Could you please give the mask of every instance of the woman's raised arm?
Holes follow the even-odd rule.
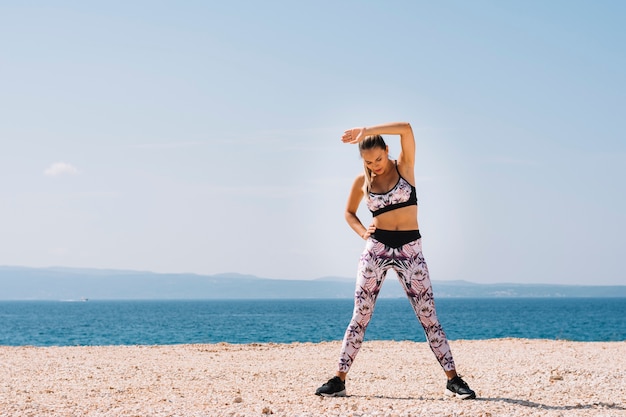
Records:
[[[400,135],[401,152],[398,156],[398,164],[403,174],[408,176],[413,177],[413,172],[415,161],[415,141],[411,125],[407,122],[393,122],[389,123],[365,127],[353,128],[345,131],[342,137],[342,142],[352,144],[359,144],[366,136],[381,135]]]

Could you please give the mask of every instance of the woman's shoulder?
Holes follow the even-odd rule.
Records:
[[[351,189],[353,193],[358,192],[362,193],[365,182],[365,175],[366,174],[362,173],[358,175],[357,175],[353,182]]]
[[[365,174],[363,173],[359,173],[354,180],[353,184],[356,186],[359,185],[359,186],[363,186],[365,182]]]

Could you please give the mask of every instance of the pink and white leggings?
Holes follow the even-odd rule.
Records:
[[[432,289],[427,266],[422,253],[421,237],[397,247],[393,247],[382,243],[374,237],[370,237],[360,258],[355,293],[355,302],[353,315],[344,337],[338,367],[338,371],[347,373],[351,366],[362,344],[364,335],[368,324],[372,316],[377,297],[388,270],[393,269],[396,273],[408,297],[414,311],[424,330],[430,347],[442,367],[446,371],[454,370],[455,366],[451,351],[445,334],[436,314]]]

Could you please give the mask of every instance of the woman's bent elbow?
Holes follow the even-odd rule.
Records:
[[[355,212],[349,211],[345,211],[344,216],[345,220],[349,223],[350,223],[355,220],[358,220],[358,218]]]

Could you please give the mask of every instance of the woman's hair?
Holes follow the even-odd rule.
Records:
[[[372,135],[364,138],[359,144],[359,150],[361,154],[365,150],[369,150],[379,148],[383,150],[387,150],[387,146],[381,135]],[[369,191],[370,191],[373,178],[372,172],[364,163],[365,176],[365,180],[363,188],[365,198],[369,198]]]

